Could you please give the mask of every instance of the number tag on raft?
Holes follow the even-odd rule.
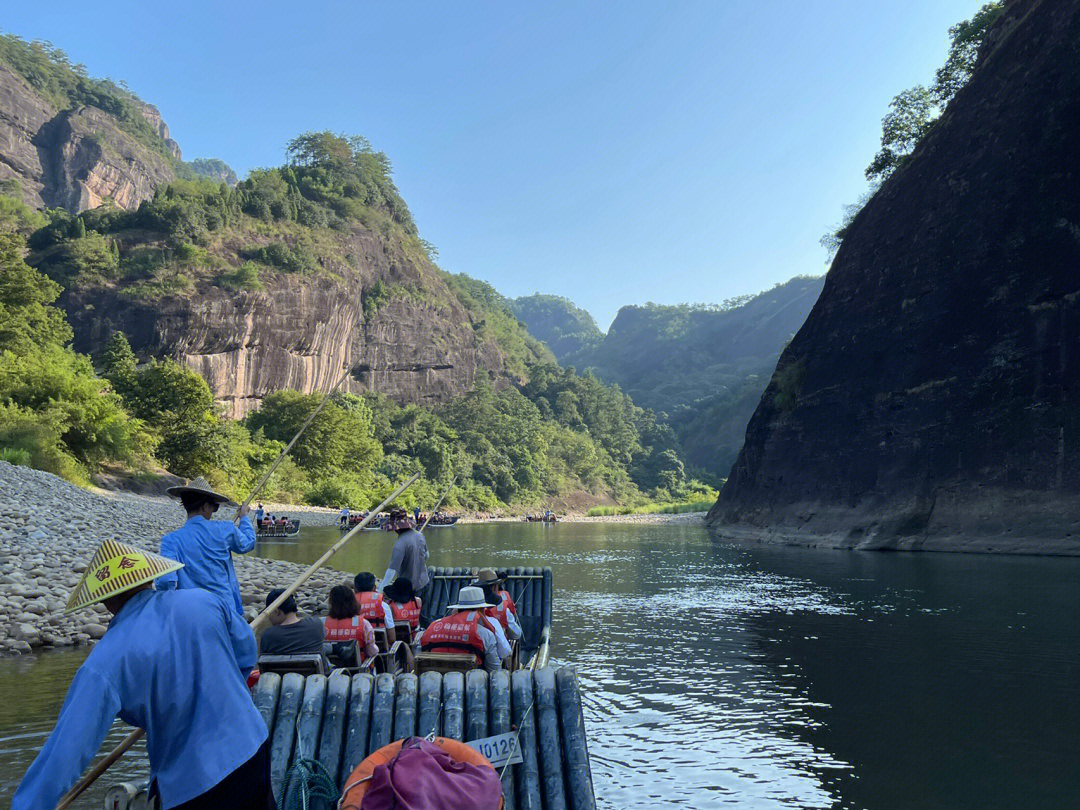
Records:
[[[500,768],[507,763],[514,764],[519,764],[523,762],[516,731],[474,740],[465,743],[485,756],[495,768]]]

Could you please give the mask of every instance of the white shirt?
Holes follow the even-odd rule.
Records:
[[[501,661],[505,656],[501,654],[497,635],[485,627],[482,624],[476,628],[478,636],[482,641],[484,646],[484,665],[486,670],[490,672],[498,671],[501,667]],[[497,632],[501,633],[501,625],[495,624]],[[505,637],[503,637],[503,642],[505,645]]]
[[[507,634],[511,640],[522,638],[523,632],[519,622],[513,611],[508,608],[505,613],[508,623]],[[499,626],[501,627],[501,622]]]

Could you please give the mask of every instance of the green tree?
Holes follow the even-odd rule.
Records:
[[[124,332],[116,331],[107,343],[99,358],[99,362],[106,378],[116,386],[118,380],[124,388],[128,387],[136,374],[137,366],[137,359]]]
[[[343,472],[372,469],[382,457],[382,447],[373,439],[370,408],[360,398],[350,395],[336,395],[317,415],[293,448],[292,455],[297,464],[315,479]],[[267,438],[288,443],[323,399],[321,395],[285,390],[275,392],[264,398],[260,409],[246,418],[249,429],[262,431]]]
[[[0,233],[0,350],[24,352],[34,347],[65,344],[71,340],[72,333],[61,311],[51,305],[61,293],[61,287],[26,264],[22,257],[25,244],[21,236],[11,233]]]
[[[883,120],[882,147],[866,171],[867,180],[880,182],[886,178],[909,157],[918,143],[925,137],[950,101],[971,77],[981,45],[988,31],[1005,10],[1001,1],[985,4],[970,20],[963,21],[949,28],[951,44],[945,64],[936,72],[934,85],[929,88],[919,85],[899,93],[890,104],[890,111]]]

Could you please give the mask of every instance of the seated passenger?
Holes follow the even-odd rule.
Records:
[[[346,666],[356,666],[378,654],[373,628],[369,622],[360,616],[353,589],[345,584],[331,588],[328,596],[329,616],[324,620],[325,634],[325,646],[329,648],[327,655],[339,660]]]
[[[388,646],[393,644],[396,640],[392,611],[388,602],[384,599],[383,595],[375,590],[376,586],[375,576],[370,572],[360,572],[354,579],[355,593],[360,615],[371,623],[374,629],[385,628]]]
[[[298,607],[294,596],[290,596],[268,616],[271,625],[262,634],[259,644],[260,655],[281,655],[322,654],[323,650],[324,629],[321,621],[313,616],[298,616]],[[279,588],[271,591],[266,598],[266,607],[274,602],[285,590]]]
[[[510,640],[514,640],[522,638],[523,633],[516,614],[516,607],[507,592],[499,588],[506,578],[500,578],[493,569],[481,569],[478,574],[474,585],[483,589],[486,600],[495,606],[484,611],[486,615],[497,620]]]
[[[465,587],[460,590],[457,603],[447,607],[452,613],[434,622],[426,629],[421,638],[421,651],[440,653],[472,653],[475,657],[477,667],[482,667],[491,673],[501,668],[501,660],[511,653],[499,624],[485,616],[484,611],[493,605],[485,601],[482,589],[474,587]]]
[[[407,622],[415,632],[419,627],[422,603],[421,599],[414,594],[411,581],[406,577],[399,576],[385,588],[384,594],[389,602],[394,622]]]

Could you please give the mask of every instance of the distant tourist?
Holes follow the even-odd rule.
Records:
[[[265,514],[265,511],[262,503],[259,503],[257,508],[255,512],[255,519],[256,523],[261,523]]]
[[[508,593],[498,589],[505,580],[499,577],[493,569],[482,569],[478,572],[477,579],[473,584],[483,589],[486,600],[495,606],[486,610],[486,615],[498,621],[509,640],[514,640],[522,638],[523,632],[517,617],[516,608]]]
[[[301,617],[298,612],[298,606],[294,595],[290,595],[284,602],[269,615],[270,626],[262,634],[259,645],[260,654],[282,655],[319,654],[323,653],[324,628],[323,623],[317,618],[309,616]],[[279,588],[270,591],[266,598],[267,608],[280,596],[284,593],[284,589]]]
[[[391,607],[382,594],[376,591],[375,575],[370,572],[359,572],[354,579],[355,596],[361,616],[369,621],[375,629],[384,628],[386,633],[388,646],[396,641],[396,635],[394,631],[394,621]]]
[[[222,503],[227,503],[229,498],[213,491],[206,480],[200,477],[186,485],[170,487],[166,493],[179,498],[188,518],[181,528],[162,537],[160,545],[160,555],[184,564],[182,569],[159,578],[155,586],[158,590],[200,588],[210,591],[225,599],[241,617],[245,614],[232,559],[232,553],[243,554],[252,551],[256,543],[255,528],[248,516],[248,506],[241,507],[237,512],[238,526],[229,521],[216,521],[212,519]]]
[[[146,730],[152,792],[166,808],[235,808],[239,810],[268,810],[275,806],[270,783],[270,759],[267,727],[253,703],[244,679],[255,665],[255,639],[249,626],[221,599],[202,589],[154,591],[151,581],[184,568],[177,561],[108,540],[96,552],[67,605],[67,613],[101,602],[113,616],[107,630],[76,672],[54,728],[11,799],[11,810],[51,810],[73,785],[102,744],[116,717]]]
[[[328,615],[324,622],[325,632],[324,641],[329,648],[328,653],[333,659],[340,660],[343,666],[357,666],[378,654],[373,628],[370,622],[360,616],[353,589],[345,584],[331,588],[328,597]]]
[[[342,507],[340,511],[340,515],[339,520],[340,526],[344,527],[349,524],[350,516],[350,509],[347,507]]]

